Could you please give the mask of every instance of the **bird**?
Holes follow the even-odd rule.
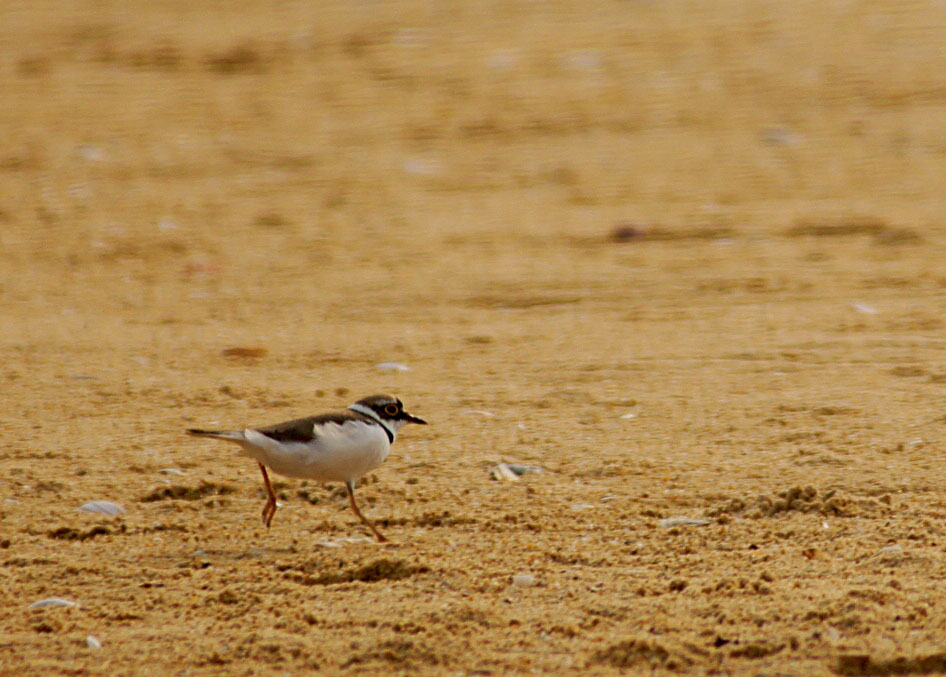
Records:
[[[355,481],[379,466],[387,457],[400,429],[408,423],[427,425],[426,421],[406,412],[400,399],[383,393],[362,398],[345,409],[288,421],[264,427],[238,430],[211,430],[192,428],[185,431],[192,436],[213,438],[238,444],[246,455],[256,460],[261,471],[267,493],[267,501],[261,513],[263,525],[269,528],[278,506],[266,468],[286,477],[329,482],[344,482],[352,511],[372,531],[379,542],[386,542],[386,537],[360,512],[354,496]]]

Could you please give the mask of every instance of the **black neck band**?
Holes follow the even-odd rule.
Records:
[[[395,437],[394,433],[382,422],[379,420],[378,422],[379,426],[383,429],[387,436],[390,444],[393,444]]]

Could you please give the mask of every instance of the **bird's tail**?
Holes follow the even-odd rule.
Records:
[[[220,431],[197,429],[187,429],[187,433],[192,436],[205,437],[231,441],[240,442],[245,439],[243,431]]]

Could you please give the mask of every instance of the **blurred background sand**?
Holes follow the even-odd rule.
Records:
[[[633,671],[738,674],[875,674],[942,671],[944,504],[941,494],[943,348],[946,5],[915,2],[686,2],[677,0],[495,3],[196,2],[11,2],[0,7],[0,402],[0,674],[295,674],[318,667],[328,673],[490,674]],[[358,489],[366,511],[396,543],[372,544],[336,488],[289,480],[278,485],[283,505],[269,532],[258,523],[263,489],[254,465],[228,448],[183,437],[186,426],[264,424],[335,408],[375,391],[392,391],[431,426],[404,431],[388,461]],[[494,481],[489,470],[502,461],[543,467],[517,482]],[[116,501],[127,510],[114,518],[75,510],[92,499]],[[76,607],[29,609],[50,596],[75,601]]]

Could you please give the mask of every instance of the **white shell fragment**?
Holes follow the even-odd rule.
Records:
[[[322,540],[316,543],[316,547],[327,548],[339,548],[347,545],[365,543],[373,544],[375,541],[366,537],[357,536],[359,537],[341,537],[333,540],[329,539]]]
[[[88,648],[93,649],[101,649],[102,645],[99,639],[95,636],[90,634],[86,638],[86,644]]]
[[[383,362],[376,365],[376,368],[385,371],[396,371],[401,372],[410,371],[410,367],[405,364],[394,362]]]
[[[51,607],[73,607],[78,605],[75,602],[60,598],[49,598],[40,600],[30,604],[29,608],[33,609]]]
[[[873,315],[878,313],[877,309],[867,304],[859,302],[855,302],[850,305],[856,311],[863,314]]]
[[[705,526],[711,524],[710,520],[679,517],[661,519],[659,523],[662,528],[671,528],[679,526]]]
[[[507,464],[502,463],[495,466],[491,469],[491,475],[496,481],[518,482],[520,478]]]
[[[537,582],[535,577],[533,575],[525,573],[521,573],[513,576],[512,580],[513,584],[519,587],[530,587],[535,586]]]
[[[525,465],[501,463],[492,468],[490,472],[492,477],[496,480],[513,482],[519,481],[520,476],[531,473],[540,473],[544,471],[543,467]]]
[[[518,476],[531,473],[540,473],[544,471],[543,467],[536,466],[513,464],[507,464],[509,469]]]
[[[903,548],[897,544],[892,546],[888,546],[880,549],[877,554],[886,556],[893,555],[899,555],[903,554]]]
[[[120,505],[110,501],[100,500],[85,503],[77,509],[80,511],[90,513],[98,513],[108,515],[117,515],[126,513],[125,509]]]
[[[181,470],[177,468],[168,467],[170,468],[163,468],[158,471],[163,474],[170,475],[182,475],[186,474]]]

